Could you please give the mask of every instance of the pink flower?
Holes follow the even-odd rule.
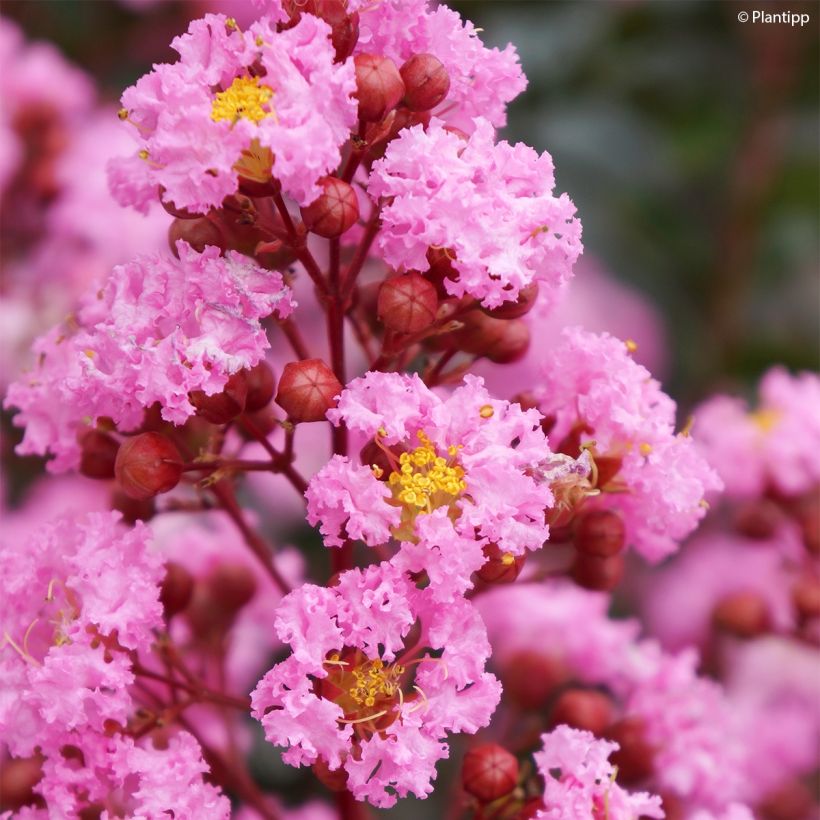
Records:
[[[269,741],[286,749],[282,758],[292,766],[310,765],[322,757],[331,770],[345,769],[348,787],[357,798],[387,808],[410,792],[422,798],[431,792],[436,762],[448,753],[445,737],[451,732],[473,733],[487,724],[500,696],[500,686],[494,677],[483,670],[490,649],[480,617],[464,598],[445,607],[435,603],[428,590],[418,590],[404,573],[386,563],[342,573],[337,587],[326,588],[306,585],[283,599],[275,625],[280,638],[292,647],[292,654],[266,674],[252,695],[253,713],[262,723]],[[410,632],[418,621],[421,632]]]
[[[720,395],[708,400],[696,410],[694,432],[705,456],[721,476],[731,497],[750,497],[762,494],[771,485],[786,495],[798,495],[812,490],[820,481],[820,466],[813,455],[820,446],[820,375],[808,372],[792,375],[782,368],[777,367],[768,371],[760,383],[758,407],[752,412],[741,399]]]
[[[194,411],[187,394],[197,388],[211,394],[221,391],[230,375],[259,361],[269,344],[259,320],[273,313],[285,318],[294,307],[289,288],[285,287],[280,273],[263,270],[238,253],[230,252],[223,258],[213,246],[199,254],[179,242],[180,260],[149,255],[115,268],[101,291],[88,295],[79,314],[37,341],[38,365],[32,373],[10,386],[5,406],[20,408],[16,423],[27,430],[18,452],[55,455],[48,468],[56,472],[75,467],[80,453],[76,437],[79,427],[107,415],[125,431],[140,425],[144,409],[159,401],[164,419],[181,425]]]
[[[542,380],[537,392],[543,414],[556,420],[549,436],[555,448],[573,455],[583,443],[597,462],[604,458],[618,466],[616,474],[607,476],[600,496],[584,504],[621,511],[627,528],[627,540],[646,558],[655,562],[676,550],[678,542],[691,532],[705,513],[704,495],[721,488],[721,482],[686,433],[674,434],[675,405],[645,368],[631,358],[627,345],[606,334],[591,334],[579,328],[567,328],[562,335],[562,342],[543,361]]]
[[[268,18],[255,23],[244,33],[227,23],[225,15],[208,15],[191,23],[188,33],[173,40],[172,47],[181,55],[178,63],[158,65],[123,94],[122,103],[138,134],[140,148],[136,158],[111,164],[112,190],[120,202],[144,209],[151,191],[162,185],[164,201],[201,213],[220,205],[225,197],[236,192],[240,175],[260,183],[275,178],[299,204],[307,204],[319,195],[317,180],[340,164],[340,150],[356,120],[355,77],[352,61],[334,64],[334,50],[329,39],[329,27],[313,15],[305,15],[295,27],[279,33]]]
[[[437,593],[445,600],[468,589],[470,574],[484,562],[480,547],[490,543],[515,556],[541,547],[549,532],[543,514],[553,501],[549,482],[542,477],[540,467],[551,456],[536,411],[523,411],[519,405],[492,399],[480,379],[468,375],[461,386],[444,399],[430,390],[416,375],[371,372],[349,384],[328,416],[336,424],[344,422],[351,431],[373,439],[391,473],[379,467],[368,469],[337,456],[311,479],[307,494],[309,523],[319,524],[328,546],[340,546],[346,538],[360,538],[373,547],[385,543],[392,537],[403,542],[408,552],[396,559],[401,567],[419,569],[429,560],[430,574],[442,583]]]
[[[543,748],[534,755],[540,773],[545,783],[544,808],[536,816],[545,820],[575,820],[582,817],[597,820],[632,820],[640,816],[656,818],[664,818],[660,797],[643,792],[629,793],[615,782],[617,771],[608,760],[609,755],[618,748],[618,744],[598,739],[591,733],[561,725],[542,737]]]
[[[458,13],[444,5],[432,8],[426,0],[385,0],[375,6],[366,2],[350,3],[348,7],[359,6],[360,34],[355,53],[370,53],[388,56],[399,66],[415,53],[431,53],[444,64],[450,79],[450,89],[446,98],[433,113],[467,131],[473,131],[473,117],[484,117],[496,128],[506,125],[506,105],[526,88],[527,82],[519,64],[515,48],[509,43],[503,50],[484,47],[472,22],[461,19]]]
[[[521,288],[535,281],[552,298],[572,274],[572,267],[581,252],[581,227],[568,196],[555,197],[553,165],[549,154],[539,154],[523,144],[495,143],[491,122],[476,117],[475,130],[467,142],[444,127],[444,122],[434,119],[426,131],[420,125],[406,130],[388,146],[384,158],[373,165],[367,192],[373,197],[388,200],[382,212],[382,229],[376,242],[386,261],[395,268],[428,270],[427,251],[431,246],[448,249],[460,278],[444,282],[449,292],[458,297],[468,293],[490,308],[517,298]]]
[[[127,689],[133,678],[128,650],[147,650],[155,640],[152,631],[163,623],[158,588],[162,575],[162,561],[147,549],[147,530],[143,525],[127,531],[119,527],[117,513],[91,513],[81,518],[63,518],[42,528],[27,541],[3,545],[0,572],[5,599],[0,657],[0,727],[5,742],[15,755],[30,755],[37,745],[44,750],[63,744],[66,732],[102,731],[107,718],[124,723],[131,704]]]

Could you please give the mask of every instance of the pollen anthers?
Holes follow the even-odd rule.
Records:
[[[216,122],[228,121],[234,124],[241,119],[246,119],[257,124],[267,117],[273,115],[272,111],[265,107],[274,94],[273,89],[266,85],[260,83],[258,77],[237,76],[229,87],[223,91],[217,93],[212,104],[211,119]]]
[[[411,451],[402,453],[396,469],[390,474],[388,481],[396,499],[403,505],[417,512],[430,512],[434,509],[452,503],[466,488],[464,469],[457,463],[457,457],[460,446],[450,444],[447,448],[448,459],[439,455],[435,446],[424,431],[420,431],[416,434],[421,444]]]

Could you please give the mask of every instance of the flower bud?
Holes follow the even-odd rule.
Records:
[[[576,555],[571,572],[572,577],[578,585],[588,589],[599,591],[610,591],[615,588],[623,577],[624,569],[624,559],[622,553],[607,558],[578,551]]]
[[[167,192],[164,186],[159,186],[159,199],[162,206],[167,213],[175,218],[184,219],[196,219],[203,215],[184,208],[179,208],[171,201],[164,198]]]
[[[253,367],[245,371],[246,391],[245,412],[251,413],[261,410],[267,406],[273,397],[275,389],[275,379],[273,371],[269,365],[263,360]]]
[[[139,500],[132,498],[127,495],[121,489],[115,489],[111,501],[111,506],[113,510],[119,511],[122,515],[122,520],[127,524],[133,524],[137,521],[148,521],[153,517],[156,512],[156,506],[153,497]]]
[[[510,583],[516,580],[523,568],[526,559],[525,555],[515,556],[510,553],[502,551],[494,542],[484,547],[483,552],[487,559],[486,563],[477,571],[477,577],[486,583]]]
[[[186,242],[196,251],[200,253],[208,246],[217,246],[223,253],[227,246],[225,236],[217,223],[206,216],[192,219],[176,218],[169,227],[168,239],[170,248],[173,254],[178,258],[176,243],[180,239]]]
[[[8,811],[14,811],[35,802],[36,798],[33,790],[42,777],[42,759],[37,756],[26,758],[12,758],[4,760],[0,768],[0,809]]]
[[[601,509],[582,511],[575,519],[573,527],[573,542],[578,551],[591,555],[606,558],[614,556],[622,550],[625,544],[625,529],[623,521],[620,515],[613,511]]]
[[[412,56],[400,67],[400,74],[405,86],[404,104],[413,111],[427,111],[434,108],[445,99],[450,87],[450,81],[448,73],[441,61],[431,54],[421,53]]]
[[[406,334],[419,332],[429,327],[435,320],[438,307],[438,300],[435,287],[416,271],[384,280],[379,290],[377,305],[378,316],[387,328],[396,332]]]
[[[800,620],[804,621],[820,617],[820,578],[809,576],[804,576],[797,581],[792,590],[792,600]]]
[[[287,413],[292,422],[312,422],[324,420],[328,410],[335,407],[337,397],[343,389],[332,370],[320,359],[308,359],[289,363],[285,366],[280,380],[276,401]]]
[[[166,573],[160,587],[160,602],[162,603],[166,620],[181,612],[187,607],[192,595],[194,586],[194,579],[188,570],[176,562],[168,561],[166,565]]]
[[[564,691],[552,707],[551,723],[555,726],[564,724],[574,728],[589,731],[596,735],[600,736],[612,722],[613,714],[613,704],[609,697],[599,691],[574,688]]]
[[[486,743],[471,748],[465,755],[461,772],[463,788],[482,803],[489,803],[508,794],[516,787],[519,773],[519,766],[517,758],[498,744]]]
[[[379,122],[397,105],[404,95],[405,87],[395,63],[387,57],[363,53],[354,57],[357,86],[355,96],[359,103],[359,119],[369,122]]]
[[[302,220],[307,228],[314,233],[325,238],[336,238],[346,232],[359,219],[359,208],[357,195],[353,187],[346,182],[336,177],[326,176],[318,182],[323,191],[316,200],[301,209]]]
[[[230,376],[221,392],[210,395],[201,390],[190,391],[189,399],[196,410],[196,415],[214,424],[220,425],[231,421],[244,411],[246,404],[248,389],[246,371],[240,371]]]
[[[92,429],[85,432],[80,440],[81,448],[80,473],[87,477],[97,479],[109,479],[114,477],[114,465],[119,447],[119,443],[110,435],[101,431]]]
[[[763,820],[795,820],[799,818],[806,820],[816,816],[816,806],[815,797],[811,789],[798,779],[792,779],[785,782],[766,794],[757,807],[757,815]]]
[[[272,406],[268,405],[259,410],[252,412],[245,412],[241,418],[238,430],[246,440],[257,440],[261,436],[268,438],[280,423]]]
[[[425,276],[433,283],[440,298],[444,299],[450,296],[445,286],[446,280],[454,281],[459,278],[459,273],[453,264],[455,255],[447,249],[430,247],[427,252],[426,257],[430,268],[425,272]]]
[[[774,501],[765,498],[744,504],[735,514],[734,523],[736,531],[749,538],[764,540],[773,537],[784,517],[781,509]]]
[[[482,356],[497,364],[512,363],[522,358],[529,348],[530,338],[529,328],[523,321],[494,319],[477,309],[466,313],[462,320],[464,327],[453,334],[458,348],[473,355]]]
[[[522,650],[512,653],[505,661],[501,669],[501,676],[505,697],[509,696],[520,708],[533,710],[542,708],[557,688],[565,683],[569,678],[570,674],[564,662],[557,656],[534,650]]]
[[[185,611],[185,616],[198,640],[205,642],[223,643],[226,632],[232,627],[239,612],[253,597],[257,588],[256,580],[252,571],[246,566],[239,564],[221,564],[206,578],[196,580],[190,602]]]
[[[359,37],[359,16],[358,12],[347,13],[345,0],[285,0],[283,6],[290,19],[285,25],[279,25],[283,29],[290,28],[300,20],[302,14],[310,14],[324,20],[331,28],[330,39],[335,51],[335,62],[342,62],[351,55]]]
[[[712,618],[715,627],[739,638],[754,638],[769,632],[771,627],[771,620],[767,604],[764,598],[757,592],[749,590],[743,590],[726,595],[714,608]]]
[[[618,768],[618,776],[619,782],[634,783],[649,777],[653,772],[655,751],[646,738],[644,722],[639,718],[627,717],[611,725],[604,734],[605,738],[617,742],[620,748],[610,755],[610,762]]]
[[[147,432],[129,438],[120,446],[115,463],[115,475],[124,493],[132,499],[144,500],[173,489],[178,483],[182,474],[183,461],[175,445],[167,438],[157,433]]]
[[[242,564],[229,564],[225,563],[218,566],[208,578],[207,585],[213,599],[224,611],[234,613],[246,605],[255,595],[257,588],[257,583],[253,572],[246,566]]]
[[[537,300],[539,289],[538,283],[534,281],[521,289],[516,300],[508,301],[495,308],[490,309],[486,308],[481,308],[485,313],[493,318],[502,319],[516,319],[528,313],[535,305]]]

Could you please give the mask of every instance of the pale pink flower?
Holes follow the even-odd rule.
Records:
[[[349,790],[358,798],[386,808],[411,792],[421,799],[431,792],[436,762],[448,753],[445,737],[452,732],[472,733],[487,724],[500,696],[500,685],[483,668],[490,650],[482,622],[474,608],[464,598],[445,607],[436,603],[428,591],[416,589],[407,576],[388,563],[343,572],[336,587],[326,588],[306,585],[283,599],[275,625],[280,638],[292,647],[292,654],[265,675],[252,696],[254,714],[262,723],[269,741],[286,749],[282,758],[292,766],[309,765],[322,758],[332,770],[345,768]],[[418,621],[420,633],[410,632]]]
[[[643,792],[629,793],[616,782],[617,771],[608,760],[609,755],[618,748],[618,744],[598,739],[591,733],[562,725],[541,737],[543,748],[533,755],[545,784],[544,807],[536,816],[545,820],[578,820],[585,817],[594,820],[635,820],[639,817],[664,818],[660,797]]]
[[[387,263],[400,269],[428,270],[427,252],[430,247],[445,248],[452,257],[459,279],[444,281],[449,293],[458,296],[469,294],[490,308],[517,298],[522,287],[537,281],[546,297],[554,296],[571,277],[573,265],[581,252],[581,226],[568,195],[555,196],[552,158],[546,153],[540,154],[522,143],[495,142],[491,123],[476,117],[475,130],[466,142],[434,118],[426,130],[419,125],[404,131],[390,143],[383,159],[374,164],[367,190],[373,198],[386,198],[377,245]]]
[[[576,327],[563,330],[562,343],[549,352],[543,363],[541,382],[536,393],[542,413],[556,420],[549,436],[553,447],[572,453],[585,444],[594,458],[620,459],[618,471],[601,489],[603,493],[585,504],[621,511],[626,525],[628,542],[649,561],[656,561],[675,551],[679,542],[695,528],[706,511],[704,495],[721,488],[721,482],[686,433],[675,434],[675,404],[649,372],[630,357],[628,345],[607,334],[593,334]]]
[[[264,270],[234,251],[221,258],[218,249],[210,246],[201,255],[179,242],[180,259],[149,255],[115,268],[102,290],[88,295],[79,314],[37,341],[35,349],[39,357],[36,369],[10,387],[5,406],[20,408],[15,422],[27,430],[18,452],[55,455],[48,468],[56,472],[76,467],[79,455],[76,433],[81,426],[107,415],[125,431],[140,425],[144,409],[159,401],[164,419],[181,425],[194,411],[187,394],[196,388],[211,394],[221,391],[230,375],[259,361],[269,344],[259,320],[273,313],[285,318],[295,306],[280,273]]]
[[[178,63],[158,65],[123,94],[122,101],[141,145],[136,157],[110,165],[112,191],[119,201],[142,210],[160,185],[164,188],[163,200],[200,213],[221,205],[223,198],[236,192],[239,174],[258,182],[275,178],[299,204],[308,204],[321,192],[316,181],[339,165],[341,148],[356,121],[355,76],[352,61],[336,64],[327,24],[312,15],[305,15],[295,27],[279,33],[269,19],[260,20],[244,32],[228,25],[225,15],[208,15],[192,22],[187,33],[171,43],[180,56]]]
[[[820,466],[814,454],[820,447],[820,376],[809,371],[793,375],[780,366],[768,371],[760,383],[757,407],[753,412],[743,400],[723,395],[712,397],[696,409],[694,432],[705,456],[721,476],[731,497],[751,497],[760,495],[770,486],[787,495],[798,495],[812,490],[820,481]]]

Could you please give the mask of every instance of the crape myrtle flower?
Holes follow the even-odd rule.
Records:
[[[199,213],[220,205],[225,197],[236,192],[240,177],[263,184],[275,179],[298,204],[307,205],[322,192],[316,182],[340,163],[342,147],[356,121],[355,76],[352,61],[336,64],[327,24],[313,15],[305,15],[293,28],[281,32],[265,17],[242,33],[230,17],[210,14],[192,22],[187,33],[171,42],[181,58],[175,63],[158,65],[123,94],[121,116],[134,127],[140,146],[135,156],[111,162],[109,169],[112,191],[120,203],[144,210],[162,186],[164,203]]]
[[[584,506],[618,511],[625,522],[627,541],[649,561],[658,561],[676,550],[678,543],[694,529],[706,512],[705,495],[722,488],[721,482],[686,432],[675,434],[675,404],[646,369],[630,357],[629,345],[607,334],[594,334],[577,327],[564,329],[561,343],[549,352],[543,363],[541,381],[536,391],[540,411],[554,422],[549,436],[552,448],[573,455],[586,448],[596,464],[598,497],[586,501]]]
[[[774,489],[787,496],[794,496],[812,491],[820,482],[820,466],[816,454],[820,446],[820,375],[810,372],[793,375],[780,366],[768,371],[760,382],[757,408],[752,411],[744,400],[726,395],[718,395],[701,404],[695,411],[694,433],[704,455],[724,481],[727,495],[733,498],[748,498],[762,495],[767,489]]]
[[[265,270],[235,251],[221,257],[217,248],[209,247],[200,255],[180,241],[180,259],[157,255],[143,256],[128,264],[115,267],[101,290],[88,294],[76,316],[39,339],[34,348],[39,357],[35,368],[10,387],[5,406],[20,408],[15,422],[27,430],[17,453],[56,456],[48,468],[56,472],[77,467],[81,449],[76,436],[79,427],[107,416],[124,431],[136,429],[143,420],[144,409],[159,401],[164,419],[179,425],[195,412],[188,393],[199,389],[210,395],[221,392],[231,374],[260,362],[269,343],[259,321],[273,313],[282,318],[288,316],[295,305],[280,273]]]
[[[372,372],[348,384],[328,418],[375,442],[386,467],[360,465],[343,456],[336,456],[312,478],[307,491],[308,522],[319,526],[327,546],[340,547],[348,537],[375,547],[393,538],[404,543],[398,564],[414,572],[425,567],[443,599],[465,592],[471,573],[484,564],[483,547],[491,544],[512,557],[540,548],[549,534],[544,512],[554,500],[543,466],[556,456],[549,451],[538,412],[490,397],[480,378],[466,376],[462,385],[444,397],[430,390],[417,375]],[[551,478],[578,466],[568,458],[549,473]]]
[[[544,820],[574,820],[582,817],[594,820],[633,820],[638,817],[663,818],[665,814],[661,807],[661,798],[644,792],[629,793],[616,782],[617,770],[607,759],[619,744],[596,738],[592,733],[562,725],[541,737],[542,747],[534,756],[545,785],[543,801],[545,807],[535,815]]]
[[[377,245],[387,263],[397,268],[425,272],[430,266],[427,256],[430,248],[444,249],[459,277],[445,280],[445,289],[454,296],[471,295],[489,309],[517,299],[523,287],[537,281],[546,299],[553,300],[572,274],[573,265],[581,252],[581,224],[575,217],[575,207],[566,195],[554,196],[554,171],[551,157],[520,143],[495,142],[494,128],[488,120],[476,117],[474,133],[466,140],[434,118],[426,130],[420,125],[404,130],[388,147],[384,158],[374,164],[367,190],[371,197],[385,199]]]
[[[418,589],[405,574],[387,562],[342,573],[336,585],[328,588],[307,584],[285,597],[274,624],[281,641],[290,645],[292,654],[266,674],[252,695],[253,713],[262,722],[268,741],[285,748],[284,761],[295,766],[323,763],[332,771],[345,769],[347,786],[356,798],[386,808],[411,792],[421,799],[431,793],[436,761],[448,757],[447,734],[461,732],[472,734],[488,723],[500,697],[500,685],[494,676],[483,671],[489,651],[485,628],[476,610],[464,598],[446,605],[437,604],[428,590]]]

